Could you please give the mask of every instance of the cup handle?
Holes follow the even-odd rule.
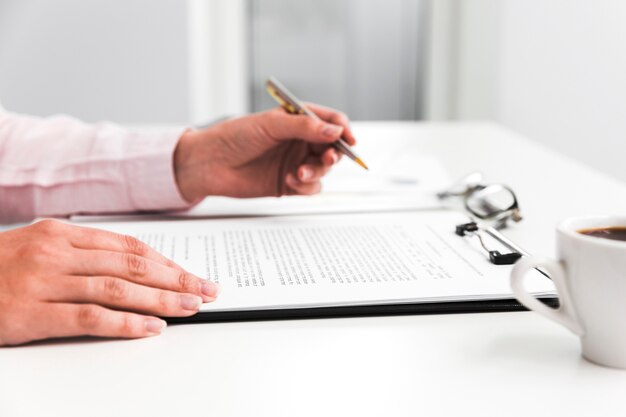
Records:
[[[511,273],[511,287],[517,299],[526,307],[564,326],[577,335],[582,336],[584,331],[577,316],[573,307],[573,303],[565,281],[565,272],[563,266],[558,262],[547,258],[533,257],[522,257],[515,265]],[[559,298],[560,308],[552,308],[544,304],[538,300],[532,295],[525,290],[523,283],[527,272],[538,267],[545,269],[549,274],[556,287]]]

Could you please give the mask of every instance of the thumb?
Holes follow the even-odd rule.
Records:
[[[339,139],[344,130],[343,126],[332,124],[304,115],[295,115],[289,114],[281,110],[281,111],[268,113],[264,121],[265,125],[265,129],[275,140],[285,140],[300,139],[312,143],[329,144]]]

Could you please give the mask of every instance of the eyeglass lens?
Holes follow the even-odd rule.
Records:
[[[471,212],[482,218],[489,218],[510,210],[515,206],[515,197],[511,190],[499,184],[493,184],[477,190],[469,195],[466,200],[466,206]]]

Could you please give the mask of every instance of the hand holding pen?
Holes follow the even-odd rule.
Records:
[[[317,194],[321,189],[321,180],[339,160],[342,155],[332,144],[342,137],[350,146],[356,143],[351,131],[347,117],[339,112],[322,106],[310,105],[311,109],[316,112],[319,118],[292,115],[278,107],[265,111],[229,120],[198,130],[189,130],[183,134],[174,155],[174,169],[178,187],[183,197],[190,202],[196,202],[206,196],[223,196],[243,198],[254,197]]]
[[[283,85],[275,77],[270,77],[266,82],[266,87],[269,94],[290,114],[300,114],[308,116],[316,120],[320,120],[317,114],[309,109],[310,105],[308,106],[303,103],[298,99]],[[368,170],[367,165],[351,150],[349,145],[355,145],[354,137],[346,135],[332,144],[333,147],[343,154],[347,155],[352,160],[363,168]],[[347,139],[351,143],[346,143]]]

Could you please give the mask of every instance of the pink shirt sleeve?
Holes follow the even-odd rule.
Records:
[[[110,123],[87,124],[66,116],[58,116],[44,119],[14,114],[0,111],[0,223],[6,223],[30,220],[38,216],[64,216],[75,213],[103,213],[181,209],[191,206],[180,194],[176,184],[173,169],[173,152],[184,129],[165,131],[132,131]]]

